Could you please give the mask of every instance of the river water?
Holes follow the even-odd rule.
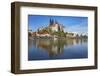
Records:
[[[45,60],[60,59],[77,59],[84,58],[88,58],[88,46],[87,39],[42,39],[38,38],[40,39],[31,39],[33,40],[29,39],[28,42],[28,59],[29,61],[36,60]]]

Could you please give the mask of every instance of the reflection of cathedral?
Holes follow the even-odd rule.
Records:
[[[34,40],[37,42],[35,44],[37,48],[39,48],[43,49],[47,52],[48,52],[49,57],[52,57],[60,54],[63,53],[64,48],[64,44],[61,45],[61,43],[60,45],[61,41],[57,39],[55,42],[55,40],[51,40],[47,39],[48,40],[44,39],[38,39]]]
[[[66,40],[62,39],[64,40],[56,39],[57,40],[49,39],[36,39],[34,40],[29,40],[29,44],[28,44],[30,49],[31,48],[34,46],[37,48],[42,49],[41,51],[46,52],[47,52],[49,57],[52,58],[59,55],[63,54],[64,52],[65,47],[68,47],[73,46],[79,44],[83,45],[81,44],[87,42],[87,39],[68,39]],[[38,49],[37,51],[39,51]]]

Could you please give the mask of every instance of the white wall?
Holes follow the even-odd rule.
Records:
[[[11,52],[11,42],[10,38],[11,34],[11,25],[10,20],[11,22],[10,7],[10,3],[14,1],[20,1],[31,2],[35,2],[48,3],[52,3],[63,4],[67,4],[71,5],[69,4],[78,5],[83,5],[98,6],[99,8],[99,13],[98,18],[99,16],[98,20],[100,20],[100,0],[9,0],[11,1],[7,0],[1,0],[0,5],[0,76],[15,76],[17,75],[15,75],[11,73],[10,72],[10,64],[11,56],[10,58]],[[17,76],[22,76],[24,76],[22,75],[27,76],[100,76],[99,73],[100,75],[100,59],[99,59],[99,63],[98,61],[99,66],[98,70],[89,70],[73,71],[57,72],[44,73],[32,74],[23,74]],[[98,41],[99,45],[97,46],[100,46],[100,34],[98,37],[99,40]],[[100,58],[100,47],[98,50],[99,57]],[[100,26],[98,26],[99,30],[98,28],[98,33],[100,33]],[[100,24],[100,22],[97,23]]]

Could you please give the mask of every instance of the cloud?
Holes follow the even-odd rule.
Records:
[[[65,31],[70,32],[72,32],[80,34],[85,34],[83,33],[87,34],[88,30],[88,28],[87,23],[82,22],[82,23],[75,25],[67,26],[65,27]]]

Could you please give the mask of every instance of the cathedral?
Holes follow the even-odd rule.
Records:
[[[63,25],[58,23],[56,20],[50,19],[49,26],[50,29],[55,32],[61,31],[62,33],[64,30],[64,26]]]

